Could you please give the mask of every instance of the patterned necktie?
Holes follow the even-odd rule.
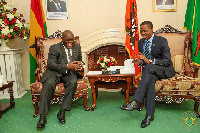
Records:
[[[57,7],[59,11],[60,12],[61,12],[61,8],[57,2]]]
[[[70,51],[70,49],[68,49],[68,57],[70,61],[69,62],[73,61],[72,60],[72,57]]]
[[[145,48],[145,55],[147,59],[150,59],[150,55],[149,46],[149,41],[146,41]]]

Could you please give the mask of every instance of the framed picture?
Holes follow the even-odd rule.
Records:
[[[66,19],[68,18],[67,5],[67,0],[48,0],[46,5],[47,9],[47,18],[50,19]]]
[[[153,0],[153,11],[156,12],[170,12],[177,11],[177,0]]]

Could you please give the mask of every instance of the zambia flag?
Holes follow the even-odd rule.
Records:
[[[193,40],[191,54],[192,62],[196,64],[196,65],[200,65],[200,0],[188,0],[187,8],[186,12],[185,17],[184,27],[187,28],[187,32],[189,30],[193,32]]]
[[[44,37],[48,36],[47,33],[47,29],[45,19],[42,3],[42,0],[31,0],[30,17],[30,32],[29,47],[30,57],[30,83],[36,82],[35,81],[35,75],[34,73],[37,66],[38,61],[36,55],[37,55],[36,50],[37,52],[36,41],[36,37]]]
[[[139,36],[138,26],[137,11],[137,7],[136,0],[127,0],[126,11],[125,20],[125,24],[126,38],[125,47],[129,54],[130,58],[135,59],[136,55],[139,54],[138,46]],[[134,84],[137,85],[139,80],[139,78],[141,74],[141,69],[136,63],[135,66],[135,75]]]

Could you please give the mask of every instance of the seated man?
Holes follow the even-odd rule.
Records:
[[[175,75],[175,71],[173,67],[173,64],[171,60],[171,55],[169,46],[166,38],[153,34],[153,26],[152,22],[148,21],[145,21],[140,24],[140,33],[143,38],[138,41],[139,54],[138,57],[133,62],[144,66],[142,71],[142,75],[141,80],[134,95],[133,100],[132,102],[126,105],[121,106],[121,109],[130,111],[135,110],[139,110],[145,96],[146,96],[146,116],[144,120],[142,121],[141,126],[143,128],[151,124],[149,123],[154,120],[155,104],[155,83],[157,80],[169,78],[173,77]]]
[[[37,128],[44,128],[47,121],[46,116],[49,112],[50,104],[50,102],[55,91],[55,88],[57,84],[61,82],[64,83],[65,90],[65,94],[62,103],[60,110],[57,115],[58,120],[62,123],[65,123],[65,111],[69,111],[71,110],[71,106],[72,98],[74,97],[77,86],[77,81],[78,77],[81,77],[80,71],[82,70],[83,66],[82,58],[81,53],[81,48],[78,44],[74,44],[74,34],[69,30],[65,30],[62,34],[62,41],[59,43],[50,46],[48,55],[47,68],[40,82],[44,84],[41,91],[39,112],[40,116],[39,122],[37,124]]]

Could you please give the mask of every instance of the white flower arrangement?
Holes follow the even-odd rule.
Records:
[[[19,14],[16,8],[12,8],[11,6],[6,3],[8,2],[0,2],[0,42],[1,40],[2,39],[7,40],[11,40],[18,36],[24,39],[28,39],[29,35],[29,30],[26,24],[24,19],[22,19],[23,15],[24,14]]]

